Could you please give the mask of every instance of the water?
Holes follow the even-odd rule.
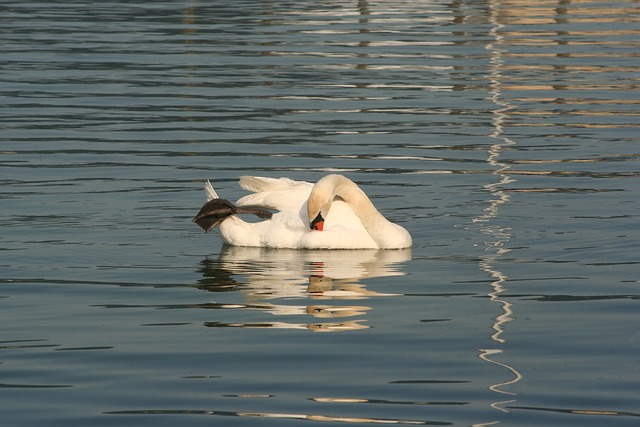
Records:
[[[638,173],[638,3],[633,1],[432,1],[384,2],[165,1],[161,2],[2,2],[2,18],[0,283],[0,414],[11,426],[102,425],[340,425],[344,424],[632,426],[640,422],[639,196]],[[221,195],[234,200],[243,195],[236,178],[248,174],[314,181],[330,171],[342,172],[360,184],[386,216],[411,230],[415,245],[410,251],[282,251],[223,247],[218,234],[205,235],[190,221],[203,202],[202,180],[211,179]]]

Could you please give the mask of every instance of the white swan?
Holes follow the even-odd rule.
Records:
[[[208,201],[196,216],[193,221],[207,232],[219,225],[222,237],[225,243],[236,246],[305,249],[396,249],[412,247],[412,239],[407,230],[400,226],[392,223],[379,213],[365,193],[351,180],[341,175],[334,174],[323,177],[316,184],[284,178],[240,177],[240,187],[253,193],[238,200],[237,206],[226,200],[219,198],[209,181],[204,185]],[[236,214],[250,213],[266,220],[252,223],[242,220]],[[273,214],[266,209],[279,211]]]

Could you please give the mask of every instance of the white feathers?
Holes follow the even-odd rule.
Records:
[[[398,249],[411,247],[412,239],[408,232],[402,227],[389,221],[380,214],[363,191],[348,178],[335,174],[324,177],[316,184],[284,178],[280,179],[243,176],[240,180],[240,187],[254,193],[243,197],[237,201],[238,206],[263,208],[278,211],[269,219],[256,222],[248,222],[242,219],[236,214],[224,219],[219,225],[222,238],[228,244],[236,246],[301,249]],[[324,227],[322,231],[311,229],[307,204],[323,206]],[[207,180],[205,187],[208,200],[220,198]]]
[[[209,180],[208,179],[205,183],[204,187],[207,199],[207,201],[211,201],[211,200],[219,198],[219,197],[213,187]]]
[[[236,202],[240,206],[254,206],[281,211],[297,211],[307,200],[313,188],[313,184],[302,181],[296,181],[286,178],[281,178],[277,179],[273,178],[242,176],[240,179],[240,186],[246,190],[254,193],[241,198]]]

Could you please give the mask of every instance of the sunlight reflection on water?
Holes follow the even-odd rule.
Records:
[[[225,416],[225,424],[318,422],[374,424],[470,425],[636,425],[638,392],[638,191],[638,9],[635,1],[458,1],[196,2],[133,3],[115,0],[88,4],[4,2],[0,7],[3,17],[1,175],[2,186],[0,316],[7,327],[0,343],[2,419],[13,424],[175,425],[189,415],[189,425],[209,425],[212,415]],[[234,200],[238,175],[284,176],[312,181],[329,172],[346,173],[363,187],[386,216],[408,228],[415,238],[413,251],[297,252],[222,247],[218,236],[202,236],[189,221],[201,200],[201,179],[212,179]]]

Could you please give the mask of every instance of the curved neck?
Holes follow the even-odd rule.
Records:
[[[363,225],[372,236],[376,229],[382,225],[390,224],[388,220],[377,210],[367,195],[355,184],[350,180],[337,186],[335,192],[335,196],[339,197],[345,201],[351,208],[361,221]]]
[[[335,195],[343,199],[350,207],[359,219],[368,233],[380,248],[394,248],[411,246],[411,239],[408,233],[404,228],[392,223],[383,216],[375,207],[367,195],[353,182],[345,178],[346,182],[342,182],[336,188]]]
[[[341,175],[328,175],[317,182],[310,195],[307,204],[309,218],[315,217],[319,211],[325,216],[329,211],[334,199],[339,198],[345,202],[359,219],[365,229],[378,246],[385,249],[410,247],[412,243],[411,235],[404,228],[389,221],[377,210],[367,195],[351,180]]]

